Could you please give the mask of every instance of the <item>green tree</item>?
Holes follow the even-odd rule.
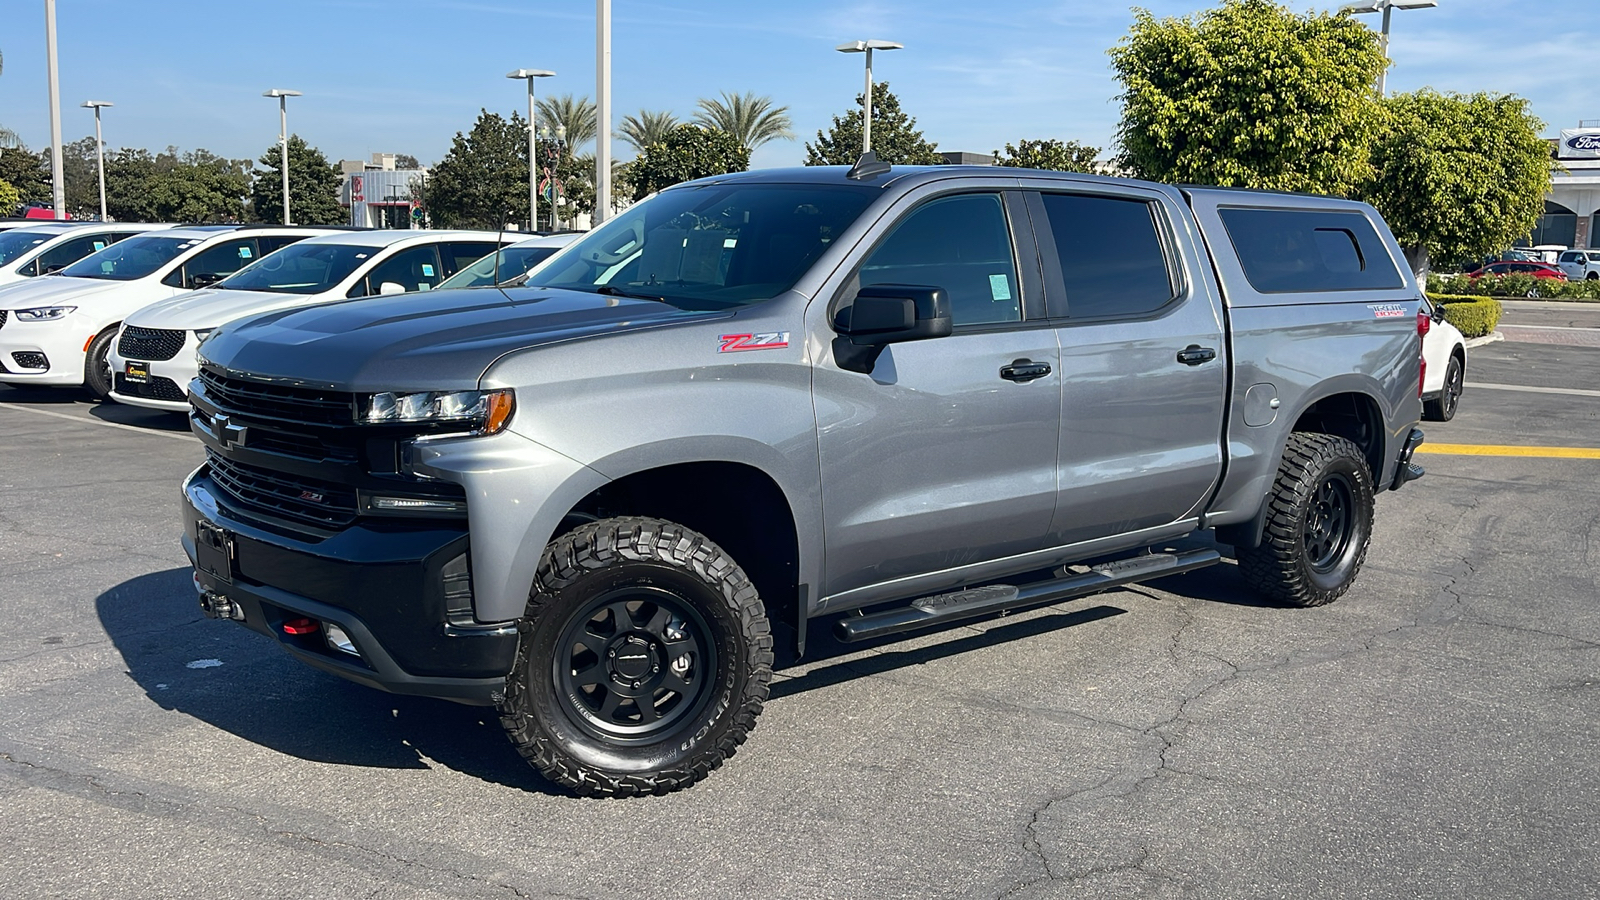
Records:
[[[0,216],[9,216],[14,214],[21,202],[21,193],[6,180],[0,178]]]
[[[223,158],[203,149],[181,153],[173,146],[154,156],[148,150],[123,148],[107,154],[106,163],[108,214],[120,221],[167,222],[237,222],[247,219],[251,161]]]
[[[720,99],[700,99],[693,121],[702,127],[719,130],[732,135],[746,148],[753,150],[774,139],[791,139],[795,136],[791,129],[792,122],[786,106],[774,106],[770,97],[758,96],[753,91],[741,95],[723,92]]]
[[[915,128],[915,120],[902,111],[897,97],[890,91],[888,82],[878,82],[873,89],[872,130],[872,148],[878,159],[893,164],[940,164],[943,160],[938,154],[936,144],[926,141],[920,131]],[[861,155],[862,137],[862,116],[859,112],[833,116],[831,129],[825,134],[818,130],[815,143],[806,142],[806,165],[853,165]],[[856,95],[856,106],[863,106],[863,95]]]
[[[657,111],[641,110],[638,116],[628,115],[623,117],[618,132],[622,140],[628,143],[638,152],[642,153],[647,147],[664,139],[668,133],[680,123],[676,115],[669,111]]]
[[[586,97],[576,98],[571,93],[537,100],[537,122],[540,127],[549,129],[553,135],[562,133],[568,146],[575,150],[594,140],[597,134],[597,109],[595,103]],[[526,141],[525,131],[522,138]]]
[[[995,150],[996,164],[1002,166],[1082,173],[1091,173],[1095,171],[1095,161],[1102,149],[1073,141],[1062,141],[1054,139],[1022,140],[1015,147],[1008,142],[1003,153]]]
[[[527,123],[516,112],[508,119],[482,109],[470,133],[456,133],[450,150],[433,168],[426,187],[427,207],[433,227],[498,229],[509,223],[527,220],[529,163],[527,157]]]
[[[288,138],[290,217],[295,224],[308,225],[346,224],[350,215],[340,204],[340,175],[319,149],[310,146],[296,134]],[[256,220],[266,222],[282,222],[282,150],[274,144],[258,160],[266,170],[258,173],[250,192]]]
[[[749,150],[732,135],[722,131],[693,124],[683,124],[673,129],[663,141],[650,145],[630,167],[629,174],[635,201],[674,184],[714,175],[747,170],[749,162]]]
[[[1139,8],[1129,34],[1109,52],[1124,106],[1116,138],[1123,147],[1119,162],[1136,176],[1171,183],[1196,183],[1344,195],[1370,178],[1369,148],[1379,132],[1384,114],[1372,84],[1386,64],[1375,33],[1347,14],[1295,13],[1269,0],[1223,0],[1222,6],[1187,17],[1159,19]]]
[[[1431,258],[1454,260],[1478,259],[1530,234],[1542,214],[1544,197],[1550,189],[1552,164],[1548,145],[1539,136],[1545,124],[1528,112],[1528,100],[1510,95],[1441,93],[1428,89],[1386,99],[1389,114],[1386,129],[1372,150],[1377,177],[1359,192],[1383,214],[1416,272],[1426,272]]]
[[[48,204],[52,203],[51,178],[47,155],[30,151],[24,146],[19,145],[0,151],[0,179],[8,182],[19,192],[23,203],[35,202]]]
[[[66,209],[71,216],[78,219],[97,217],[99,212],[98,176],[96,164],[95,142],[93,137],[86,137],[80,140],[69,143],[63,147],[64,201]],[[53,152],[48,148],[43,152],[44,164],[48,169]]]

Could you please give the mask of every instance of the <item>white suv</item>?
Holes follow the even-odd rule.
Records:
[[[46,221],[0,232],[0,286],[32,277],[51,274],[120,240],[142,233],[172,227],[165,224],[58,222]]]
[[[331,234],[303,241],[262,259],[209,289],[159,301],[127,316],[109,359],[114,379],[113,399],[127,404],[172,411],[188,411],[187,385],[198,374],[194,350],[212,330],[238,318],[345,299],[428,290],[501,246],[517,240],[519,235],[469,231],[391,230]]]
[[[265,254],[307,237],[331,232],[327,228],[221,225],[173,228],[127,238],[79,260],[56,274],[0,287],[0,383],[83,386],[99,399],[109,395],[112,385],[108,354],[123,317],[153,302],[214,283]]]
[[[1566,251],[1560,254],[1557,265],[1569,280],[1600,280],[1600,249],[1578,249]]]

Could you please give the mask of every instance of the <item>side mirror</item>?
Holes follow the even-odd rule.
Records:
[[[952,333],[953,322],[947,293],[940,287],[922,285],[879,284],[862,287],[852,301],[835,312],[833,327],[838,336],[833,342],[835,359],[840,368],[865,374],[871,371],[882,348],[888,344],[946,336]]]
[[[381,283],[378,293],[381,296],[402,294],[406,292],[406,288],[401,283],[386,281]]]

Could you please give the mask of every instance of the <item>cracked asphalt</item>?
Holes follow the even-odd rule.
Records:
[[[6,845],[0,897],[278,898],[635,897],[891,898],[1600,897],[1600,460],[1424,456],[1428,477],[1380,500],[1372,548],[1355,589],[1329,608],[1289,611],[1258,604],[1229,565],[848,654],[814,630],[817,657],[783,672],[750,743],[707,781],[679,795],[626,801],[578,800],[555,791],[517,757],[486,710],[380,694],[301,666],[250,631],[200,618],[177,537],[177,483],[202,457],[178,420],[121,407],[92,407],[72,393],[0,389],[0,831]],[[1600,398],[1468,389],[1456,421],[1423,425],[1434,442],[1600,446]],[[1600,349],[1507,341],[1472,351],[1468,382],[1593,389]],[[1600,326],[1600,307],[1560,313],[1576,327]]]

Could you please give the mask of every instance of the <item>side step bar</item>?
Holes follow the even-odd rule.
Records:
[[[1218,551],[1206,549],[1173,554],[1167,553],[1137,556],[1095,566],[1087,572],[1023,586],[991,585],[921,598],[908,606],[840,620],[835,627],[836,636],[843,642],[856,642],[926,627],[969,619],[1004,611],[1043,605],[1099,592],[1110,588],[1200,569],[1221,562]]]

